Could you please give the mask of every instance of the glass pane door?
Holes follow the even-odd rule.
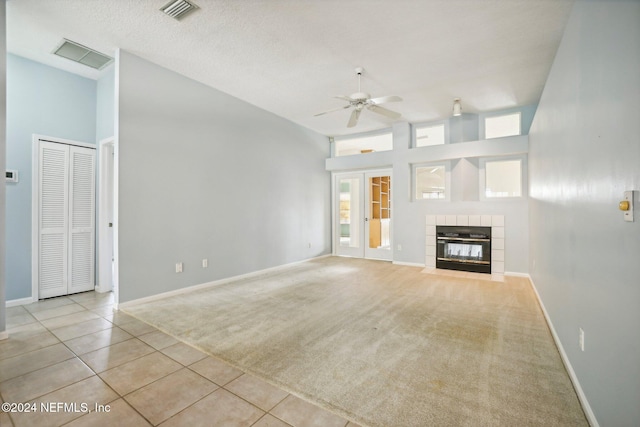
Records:
[[[359,257],[363,256],[363,208],[362,174],[348,175],[338,176],[336,180],[336,196],[337,194],[336,206],[338,210],[335,223],[336,227],[336,234],[335,238],[336,246],[336,254],[341,255]]]
[[[367,174],[368,189],[367,206],[368,211],[367,215],[368,243],[364,253],[366,258],[386,259],[391,260],[391,176],[371,173]]]
[[[379,172],[336,174],[335,179],[334,248],[337,255],[387,260],[392,260],[391,246],[391,175],[389,170]]]

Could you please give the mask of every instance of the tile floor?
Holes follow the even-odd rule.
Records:
[[[11,403],[28,403],[36,412],[0,412],[0,426],[150,426],[181,426],[332,427],[356,427],[356,425],[201,352],[128,315],[113,311],[113,295],[87,292],[6,309],[9,338],[0,342],[0,401]]]

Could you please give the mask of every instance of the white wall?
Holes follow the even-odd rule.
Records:
[[[289,263],[328,253],[330,249],[330,176],[324,169],[324,161],[329,156],[330,146],[327,138],[237,99],[123,51],[117,64],[119,171],[119,281],[121,302]],[[175,274],[175,262],[184,262],[184,273]],[[206,257],[210,268],[203,269],[200,262]]]
[[[531,275],[575,374],[597,421],[602,426],[637,426],[640,420],[640,217],[638,192],[640,185],[640,2],[631,0],[605,1],[577,1],[574,7],[545,87],[530,134],[529,168],[530,172],[530,231]],[[624,190],[635,190],[635,223],[625,222],[618,206]],[[585,331],[585,351],[581,351],[578,344],[579,327]]]
[[[529,239],[528,216],[528,199],[526,191],[522,198],[486,200],[480,200],[479,158],[510,158],[517,155],[525,157],[528,150],[528,135],[477,141],[466,138],[477,138],[479,131],[479,115],[466,114],[461,117],[454,117],[449,122],[451,140],[449,144],[412,148],[412,129],[409,123],[398,123],[393,126],[393,151],[378,152],[327,159],[326,164],[327,170],[338,172],[362,169],[393,167],[392,190],[393,261],[402,263],[426,264],[426,215],[505,215],[505,271],[509,273],[527,273],[529,268],[528,257]],[[451,200],[413,200],[412,165],[443,161],[451,162]],[[524,132],[528,131],[531,118],[535,111],[535,106],[526,106],[505,111],[522,111]],[[523,184],[526,189],[526,170]]]

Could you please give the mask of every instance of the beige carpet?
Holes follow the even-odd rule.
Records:
[[[124,311],[188,343],[344,417],[365,425],[385,427],[416,426],[584,426],[588,425],[527,278],[508,277],[504,283],[422,274],[421,269],[368,260],[328,257],[296,265],[274,274],[239,281],[128,308]]]

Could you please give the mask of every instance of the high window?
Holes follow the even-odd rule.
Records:
[[[415,126],[415,146],[419,147],[445,144],[445,124],[436,124],[438,125],[420,126]]]
[[[448,164],[433,164],[429,165],[418,165],[414,167],[414,182],[415,192],[414,194],[415,200],[444,200],[448,199]]]
[[[336,157],[382,151],[388,151],[393,149],[393,140],[391,131],[377,134],[351,137],[336,137],[334,141],[334,157]]]
[[[521,134],[521,112],[489,117],[485,117],[485,139],[497,138],[501,137],[519,135]]]
[[[483,193],[483,198],[497,198],[522,197],[522,169],[523,159],[509,159],[507,160],[486,160],[482,162],[481,171],[484,171],[484,177],[481,176],[481,185]]]

